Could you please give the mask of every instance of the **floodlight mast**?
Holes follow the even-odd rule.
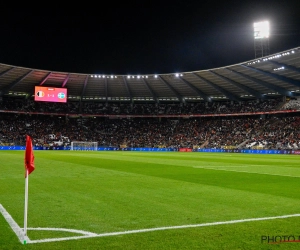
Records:
[[[254,42],[255,58],[258,58],[262,57],[267,56],[270,54],[269,43],[269,39],[270,31],[269,22],[267,21],[261,21],[263,22],[258,22],[254,23]]]

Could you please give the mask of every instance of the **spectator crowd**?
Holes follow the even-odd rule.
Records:
[[[184,104],[180,103],[171,104],[137,103],[138,104],[83,102],[54,103],[36,102],[29,100],[18,100],[8,99],[0,102],[0,145],[25,145],[25,134],[31,135],[36,146],[60,145],[69,146],[71,141],[97,141],[99,146],[124,147],[148,147],[179,148],[183,147],[194,148],[229,148],[233,149],[252,148],[275,149],[300,149],[300,117],[298,112],[277,113],[273,114],[267,112],[282,110],[287,104],[280,99],[271,99],[264,101],[250,101],[238,103],[232,102],[215,102],[209,103],[201,102]],[[265,115],[255,114],[258,112],[265,112]],[[196,116],[200,114],[210,116]],[[186,117],[181,115],[191,115]]]

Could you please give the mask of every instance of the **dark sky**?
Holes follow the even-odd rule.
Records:
[[[25,67],[63,72],[101,74],[157,74],[193,71],[224,66],[254,59],[253,22],[269,20],[271,26],[270,53],[274,53],[300,46],[300,1],[276,1],[247,1],[183,1],[175,0],[173,1],[141,1],[121,3],[106,1],[87,6],[82,2],[78,6],[73,3],[67,7],[45,2],[41,6],[29,4],[27,7],[1,8],[0,25],[0,63]]]

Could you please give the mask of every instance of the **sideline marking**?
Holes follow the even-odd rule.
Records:
[[[197,168],[213,170],[225,171],[236,172],[248,173],[252,174],[256,174],[271,175],[276,176],[291,177],[300,178],[300,176],[286,175],[275,174],[267,173],[252,172],[246,171],[240,171],[227,169],[221,168],[206,167],[200,166],[193,166],[193,168]]]
[[[104,233],[98,234],[86,231],[70,229],[58,228],[28,228],[28,230],[43,230],[64,231],[85,234],[81,236],[75,236],[59,238],[49,238],[37,240],[31,240],[28,238],[27,244],[49,242],[63,241],[70,240],[76,240],[86,238],[90,238],[112,236],[130,234],[148,232],[168,230],[176,229],[191,228],[210,226],[219,225],[233,224],[254,221],[272,220],[277,219],[296,217],[300,217],[300,214],[290,214],[292,215],[287,215],[268,217],[254,218],[235,220],[216,222],[205,223],[199,224],[194,224],[175,226],[170,226],[153,228],[132,230],[117,232]],[[18,237],[22,244],[23,231],[8,213],[0,203],[0,211]]]

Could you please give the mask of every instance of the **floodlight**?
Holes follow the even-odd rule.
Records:
[[[260,22],[254,23],[254,38],[257,39],[269,38],[270,29],[269,28],[269,22],[267,21],[262,21],[264,22]]]
[[[269,47],[269,37],[270,33],[269,22],[267,21],[264,21],[260,22],[255,22],[253,26],[254,26],[254,44],[255,54],[255,58],[259,58],[261,57],[268,56],[270,52]]]

